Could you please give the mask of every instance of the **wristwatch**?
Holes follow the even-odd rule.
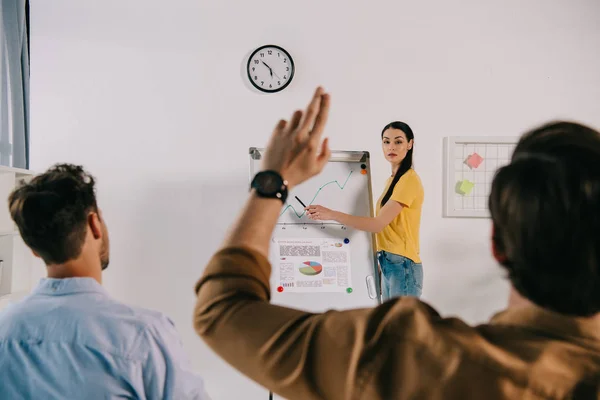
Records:
[[[265,171],[262,171],[256,174],[251,183],[251,189],[255,189],[258,196],[266,198],[279,198],[284,204],[288,195],[288,182],[283,179],[280,174],[275,171],[269,170]]]

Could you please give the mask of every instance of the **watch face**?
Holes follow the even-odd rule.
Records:
[[[256,177],[255,183],[258,190],[267,195],[273,195],[278,192],[281,188],[282,184],[282,179],[277,175],[267,171],[259,173]]]
[[[295,70],[293,60],[289,53],[284,49],[278,46],[272,45],[267,45],[259,48],[253,52],[248,61],[247,68],[248,77],[254,87],[264,92],[271,93],[281,91],[289,85],[293,78]]]

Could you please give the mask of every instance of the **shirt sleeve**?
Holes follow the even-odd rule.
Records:
[[[253,250],[241,248],[226,248],[217,253],[211,260],[196,287],[198,299],[195,311],[195,329],[208,345],[228,363],[256,382],[285,398],[304,399],[350,399],[352,393],[365,393],[365,387],[371,384],[372,375],[385,365],[390,345],[397,349],[403,337],[428,336],[421,331],[429,327],[428,320],[438,314],[415,298],[396,299],[374,308],[315,313],[269,304],[269,288],[270,264],[263,255]],[[389,324],[402,324],[402,330]]]
[[[146,399],[180,399],[211,400],[205,390],[203,379],[191,369],[191,365],[187,356],[184,351],[183,345],[172,321],[164,315],[160,315],[156,320],[152,321],[146,333],[148,356],[143,366],[143,376]]]
[[[419,193],[421,186],[419,178],[413,173],[409,171],[402,176],[398,181],[394,189],[392,194],[391,199],[401,204],[402,205],[410,208],[417,197]]]

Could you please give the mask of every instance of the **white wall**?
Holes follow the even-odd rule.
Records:
[[[31,154],[32,168],[41,171],[54,162],[83,163],[98,179],[99,202],[110,225],[113,261],[105,276],[106,287],[120,300],[165,311],[175,321],[196,367],[201,371],[215,399],[265,399],[264,392],[239,377],[213,355],[195,335],[191,325],[194,283],[246,197],[248,178],[248,146],[263,146],[275,122],[305,104],[316,85],[323,84],[332,94],[333,107],[327,133],[334,149],[372,151],[375,189],[378,195],[389,170],[380,152],[379,137],[381,127],[395,118],[409,122],[416,134],[415,163],[427,191],[421,235],[425,274],[424,298],[446,315],[456,314],[472,322],[482,322],[506,303],[507,286],[488,252],[489,220],[442,219],[442,137],[449,135],[517,135],[533,125],[554,118],[574,118],[600,127],[600,3],[594,0],[426,1],[346,2],[256,0],[252,1],[64,0],[32,1],[31,59],[32,125]],[[240,73],[244,57],[255,47],[271,42],[289,49],[297,64],[297,74],[288,90],[274,95],[259,95],[247,89]]]

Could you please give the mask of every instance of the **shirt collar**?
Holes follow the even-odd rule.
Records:
[[[42,278],[37,286],[33,291],[34,294],[52,295],[63,295],[77,293],[96,293],[107,294],[106,290],[93,278],[85,277],[76,277],[72,278],[64,278],[60,279],[52,278]]]
[[[550,336],[584,340],[590,344],[595,343],[595,346],[600,347],[600,320],[596,319],[577,318],[553,312],[531,304],[524,306],[511,308],[494,315],[490,322],[493,325],[518,326]]]

